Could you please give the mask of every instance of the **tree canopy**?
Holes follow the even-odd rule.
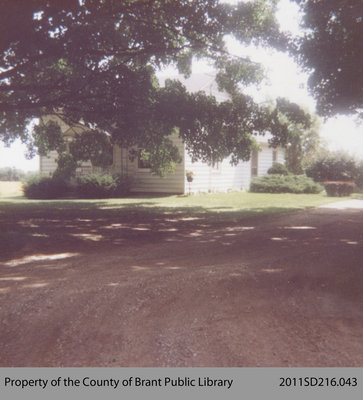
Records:
[[[315,157],[320,151],[322,146],[319,133],[321,123],[320,120],[316,114],[309,114],[307,111],[303,114],[308,118],[304,118],[297,120],[296,118],[290,119],[288,113],[287,115],[282,108],[280,118],[288,124],[289,132],[286,145],[285,160],[287,169],[294,174],[302,174]]]
[[[359,0],[294,0],[300,7],[303,13],[303,26],[305,33],[303,37],[293,41],[294,51],[300,63],[310,72],[309,85],[310,90],[317,101],[317,110],[320,115],[327,117],[341,113],[358,115],[363,118],[363,57],[362,46],[363,24],[363,1]]]
[[[308,167],[306,172],[308,176],[312,177],[315,181],[320,182],[331,180],[332,181],[358,181],[362,173],[362,167],[356,159],[350,154],[343,152],[327,152],[326,154],[322,154],[315,159]]]
[[[279,113],[266,106],[256,104],[252,98],[236,90],[238,82],[245,85],[261,80],[261,71],[258,65],[245,58],[232,57],[226,52],[225,36],[231,34],[245,44],[256,43],[279,46],[283,41],[274,15],[276,0],[257,0],[230,5],[214,0],[61,0],[31,0],[23,1],[3,0],[0,7],[0,139],[8,143],[19,136],[25,143],[32,140],[26,126],[34,119],[50,114],[57,115],[70,125],[80,122],[94,133],[93,138],[105,133],[110,143],[127,147],[140,145],[147,151],[155,165],[155,171],[160,174],[158,153],[171,165],[179,158],[167,137],[177,130],[195,160],[216,161],[232,154],[232,162],[248,159],[255,142],[253,136],[270,132],[275,135],[272,144],[277,145],[285,142],[288,134],[287,125],[278,118]],[[214,97],[201,92],[189,93],[179,81],[169,81],[161,88],[156,77],[156,71],[162,66],[173,64],[187,77],[191,72],[192,59],[202,57],[210,59],[219,70],[218,81],[220,87],[230,93],[231,99],[219,104]],[[34,131],[36,144],[40,152],[64,149],[59,130],[40,125]],[[75,162],[85,155],[74,149]]]

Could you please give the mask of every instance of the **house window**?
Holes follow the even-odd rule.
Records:
[[[138,169],[149,170],[151,167],[151,165],[149,161],[148,160],[144,160],[142,156],[143,149],[139,149],[138,154],[138,160],[137,158],[138,165]]]
[[[272,159],[273,163],[277,162],[278,156],[278,152],[277,150],[273,150],[272,155]]]
[[[253,177],[257,177],[258,175],[258,152],[257,150],[253,150],[251,154],[251,176]]]

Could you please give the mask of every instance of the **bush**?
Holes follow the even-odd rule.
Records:
[[[289,174],[289,172],[286,166],[280,163],[275,162],[268,170],[267,173],[270,174],[287,175]]]
[[[354,181],[358,177],[359,173],[359,167],[357,163],[353,158],[348,155],[347,154],[331,154],[327,156],[322,157],[311,164],[306,170],[306,174],[317,182],[334,181]]]
[[[299,194],[303,193],[310,194],[316,194],[321,192],[323,188],[320,184],[316,183],[310,178],[304,175],[278,175],[275,174],[271,175],[267,175],[253,179],[250,186],[250,191],[258,193],[294,193]]]
[[[344,196],[349,196],[353,193],[355,186],[354,182],[338,181],[328,181],[323,183],[327,194],[329,196],[339,197]]]
[[[35,174],[28,177],[23,183],[23,187],[22,187],[24,195],[29,199],[51,199],[60,198],[64,197],[68,195],[70,191],[70,185],[62,179],[56,178],[50,176],[46,176],[39,174]]]
[[[115,181],[116,185],[116,188],[113,195],[116,197],[122,197],[127,196],[130,192],[132,185],[132,180],[130,177],[124,176],[120,174],[113,174],[112,176]]]
[[[77,183],[76,190],[79,197],[84,198],[101,198],[122,197],[128,194],[130,190],[131,186],[131,182],[129,178],[124,177],[120,175],[112,175],[107,173],[103,174],[98,174],[94,173],[78,178]]]

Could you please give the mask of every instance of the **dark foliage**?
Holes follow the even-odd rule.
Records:
[[[363,21],[363,2],[359,0],[295,0],[300,6],[303,12],[303,26],[308,30],[303,38],[294,40],[294,50],[301,64],[310,71],[309,86],[312,93],[317,100],[317,107],[319,114],[327,117],[339,113],[358,113],[363,118],[363,60],[362,43]]]
[[[282,175],[288,175],[289,173],[289,172],[286,166],[280,163],[275,162],[268,170],[267,173],[271,175],[275,174]]]
[[[265,176],[254,178],[251,183],[250,188],[250,192],[263,193],[291,193],[300,194],[304,193],[309,194],[315,194],[319,193],[323,190],[322,186],[316,183],[310,178],[304,175],[265,175]]]
[[[168,138],[177,128],[194,160],[213,162],[232,154],[232,161],[247,160],[254,143],[253,136],[270,132],[275,135],[274,145],[286,143],[287,127],[271,109],[255,103],[252,98],[236,91],[238,83],[245,85],[258,83],[261,78],[260,66],[246,58],[230,56],[226,51],[225,36],[230,33],[245,44],[261,44],[279,46],[282,42],[274,13],[276,6],[275,0],[257,0],[230,5],[214,0],[147,1],[37,0],[21,1],[3,0],[0,5],[0,131],[0,139],[10,143],[17,136],[28,142],[30,137],[25,127],[34,118],[49,115],[56,115],[69,126],[84,125],[86,131],[92,130],[107,137],[108,145],[118,144],[125,147],[141,147],[149,154],[152,171],[161,175],[172,170],[180,155],[168,145]],[[168,81],[165,88],[159,86],[155,73],[161,65],[176,65],[185,76],[190,75],[192,58],[209,58],[220,71],[218,84],[231,93],[231,100],[220,103],[203,92],[190,94],[179,81]],[[88,139],[76,139],[82,146],[78,150],[71,146],[75,163],[87,154],[95,163],[107,163],[109,152],[96,152],[107,141],[94,136],[92,144]],[[41,153],[65,147],[53,126],[44,130],[42,124],[35,131],[34,147]],[[293,105],[287,105],[293,114],[297,115]],[[160,167],[160,163],[167,163],[167,168]]]
[[[113,175],[104,173],[106,174],[91,174],[78,178],[76,188],[77,197],[82,198],[103,198],[122,197],[126,196],[129,192],[131,187],[131,182],[129,178],[123,177],[119,175]]]
[[[322,157],[313,162],[306,170],[306,174],[311,177],[317,182],[332,181],[354,181],[359,175],[359,167],[357,163],[353,158],[346,154],[336,154],[332,153]]]
[[[30,199],[53,199],[67,197],[69,194],[71,189],[68,183],[61,179],[53,177],[36,174],[27,178],[23,185],[23,191],[25,196]]]

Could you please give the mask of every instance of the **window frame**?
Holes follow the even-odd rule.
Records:
[[[141,159],[141,152],[145,149],[140,148],[138,149],[137,164],[137,170],[140,172],[150,172],[151,170],[151,166],[146,166],[149,165],[148,163]],[[143,163],[147,163],[145,167],[143,164]]]
[[[253,150],[251,153],[251,178],[258,177],[259,163],[259,156],[258,158],[259,153],[257,150]]]
[[[272,162],[274,163],[278,162],[278,150],[276,149],[274,149],[272,153]]]

